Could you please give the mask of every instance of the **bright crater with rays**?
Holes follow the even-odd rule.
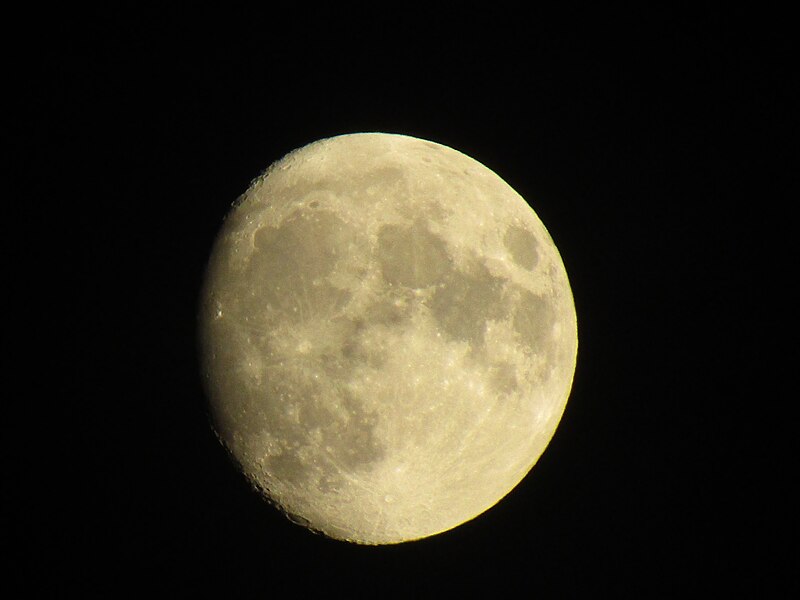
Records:
[[[334,538],[370,544],[395,543],[425,537],[453,528],[487,510],[514,488],[540,457],[558,425],[570,391],[577,352],[576,316],[568,279],[556,246],[529,205],[495,173],[467,156],[445,146],[407,136],[384,134],[352,134],[319,141],[289,154],[256,180],[231,210],[217,238],[208,267],[200,314],[203,367],[215,431],[250,480],[270,500],[300,523]]]

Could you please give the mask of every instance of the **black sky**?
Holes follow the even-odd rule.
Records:
[[[195,8],[186,12],[74,12],[26,19],[9,70],[18,109],[11,113],[16,176],[23,183],[23,199],[8,213],[26,242],[20,314],[35,331],[31,350],[22,353],[31,392],[12,428],[15,489],[23,495],[23,508],[9,522],[15,531],[19,574],[53,589],[200,591],[235,596],[248,592],[377,596],[377,588],[408,597],[504,590],[560,597],[608,592],[621,596],[675,596],[693,590],[787,590],[791,561],[779,548],[791,538],[792,524],[780,517],[791,478],[777,431],[783,408],[769,322],[782,313],[783,280],[764,266],[763,258],[780,254],[782,204],[788,197],[790,123],[783,104],[792,88],[787,56],[795,44],[776,18],[746,13],[609,12],[511,13],[502,8],[462,9],[455,13],[377,7],[364,12],[333,8],[251,14]],[[450,145],[491,167],[531,203],[561,250],[577,305],[580,347],[573,393],[555,438],[528,478],[500,504],[464,527],[418,543],[382,548],[353,547],[309,534],[263,504],[234,470],[208,428],[195,357],[195,308],[205,261],[222,216],[251,179],[286,152],[323,137],[360,131],[405,133]]]

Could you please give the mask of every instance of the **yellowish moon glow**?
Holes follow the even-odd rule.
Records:
[[[571,388],[577,353],[576,313],[567,276],[555,244],[529,205],[493,171],[458,151],[433,142],[396,134],[362,133],[324,139],[294,151],[270,167],[233,206],[218,235],[209,262],[201,303],[200,326],[204,376],[215,432],[251,482],[273,503],[296,521],[333,538],[367,544],[391,544],[422,538],[454,528],[492,507],[521,481],[539,458],[556,430]]]

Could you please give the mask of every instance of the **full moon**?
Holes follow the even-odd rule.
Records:
[[[533,467],[556,431],[570,393],[577,355],[576,313],[567,274],[555,244],[529,204],[492,170],[466,155],[438,143],[397,134],[359,133],[325,139],[298,149],[274,164],[232,205],[211,251],[200,306],[201,358],[213,429],[247,478],[270,501],[296,522],[332,538],[364,544],[393,544],[422,538],[452,529],[486,511],[511,491]]]

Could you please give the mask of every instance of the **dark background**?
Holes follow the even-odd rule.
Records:
[[[343,593],[356,596],[512,593],[561,597],[602,593],[641,597],[683,595],[688,592],[786,591],[797,562],[789,559],[795,526],[783,513],[792,476],[779,429],[792,395],[780,391],[774,334],[782,332],[786,273],[770,266],[781,253],[791,156],[782,150],[793,136],[785,106],[795,76],[787,58],[795,46],[779,15],[661,11],[517,13],[501,7],[462,8],[452,14],[417,8],[309,8],[292,13],[199,9],[142,13],[119,10],[35,14],[9,25],[22,35],[8,56],[15,108],[9,115],[14,152],[13,174],[23,189],[6,213],[23,240],[13,247],[23,282],[12,291],[28,334],[16,355],[26,385],[22,412],[9,419],[13,488],[21,495],[20,509],[5,518],[16,550],[12,569],[30,585],[108,592],[147,590],[232,596]],[[467,525],[427,540],[393,547],[359,547],[311,535],[262,502],[234,469],[209,429],[196,361],[195,312],[205,261],[226,209],[262,170],[289,151],[323,137],[360,131],[403,133],[450,145],[492,168],[530,202],[558,245],[571,280],[578,314],[580,348],[572,395],[555,438],[529,476],[501,503]]]

